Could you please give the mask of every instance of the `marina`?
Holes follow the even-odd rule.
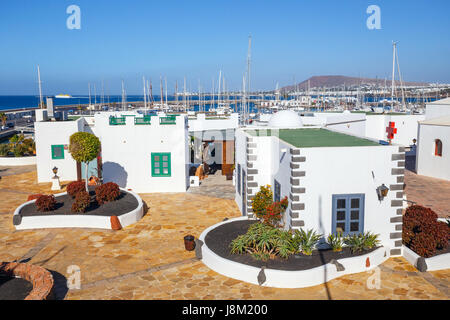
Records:
[[[142,314],[152,317],[160,312],[170,319],[203,316],[222,318],[282,319],[303,314],[302,304],[271,300],[450,300],[450,93],[449,44],[442,35],[450,28],[449,1],[382,1],[376,4],[324,1],[196,1],[192,2],[100,0],[57,4],[49,0],[34,1],[16,0],[3,3],[6,14],[0,21],[8,31],[2,36],[0,94],[0,300],[156,300]],[[309,308],[314,316],[336,315],[339,309],[331,307]],[[436,310],[413,304],[398,309],[404,319],[409,311]],[[141,305],[114,304],[131,314]],[[103,316],[118,308],[93,308]],[[383,307],[376,309],[384,319],[391,311]],[[353,304],[347,311],[359,312]]]

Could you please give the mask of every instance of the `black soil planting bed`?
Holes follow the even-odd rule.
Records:
[[[24,300],[30,293],[33,289],[32,283],[20,278],[11,277],[7,276],[0,276],[0,300]]]
[[[450,253],[450,241],[445,249],[437,249],[435,254],[432,256],[436,256],[444,254]]]
[[[47,212],[40,212],[38,211],[35,203],[28,204],[21,209],[19,214],[22,216],[37,216],[60,215],[87,215],[110,216],[120,216],[132,211],[138,207],[138,201],[132,194],[121,191],[119,198],[116,201],[108,202],[100,206],[95,200],[95,192],[90,191],[92,201],[90,206],[85,213],[75,213],[70,210],[74,201],[71,196],[67,194],[63,196],[54,197],[57,203],[55,210]]]
[[[366,254],[375,250],[376,248],[366,251],[352,254],[349,248],[345,247],[341,252],[334,252],[330,249],[322,250],[314,250],[311,256],[307,256],[300,253],[295,255],[291,255],[288,259],[283,259],[278,257],[272,260],[263,261],[257,260],[249,254],[230,254],[230,243],[237,237],[246,233],[250,225],[256,221],[244,220],[240,220],[221,225],[207,233],[205,237],[205,243],[209,249],[219,256],[232,261],[260,268],[265,265],[266,268],[290,271],[306,270],[320,266],[328,263],[333,259],[340,259],[358,256]]]

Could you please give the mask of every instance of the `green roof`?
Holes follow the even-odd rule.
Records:
[[[282,140],[298,148],[325,147],[343,147],[366,146],[380,146],[380,144],[373,141],[323,129],[309,128],[311,129],[297,129],[263,130],[259,129],[255,130],[246,130],[247,133],[254,136],[276,136],[278,130],[278,137]]]

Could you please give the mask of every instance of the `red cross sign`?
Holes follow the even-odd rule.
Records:
[[[387,138],[390,142],[394,137],[394,134],[397,134],[397,128],[395,128],[395,122],[389,122],[389,124],[387,128],[386,126]]]

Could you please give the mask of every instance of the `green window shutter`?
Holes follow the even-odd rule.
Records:
[[[152,176],[155,177],[170,177],[171,175],[171,153],[152,153],[151,155],[152,169]]]
[[[51,148],[52,155],[52,159],[64,159],[64,145],[52,145]]]

